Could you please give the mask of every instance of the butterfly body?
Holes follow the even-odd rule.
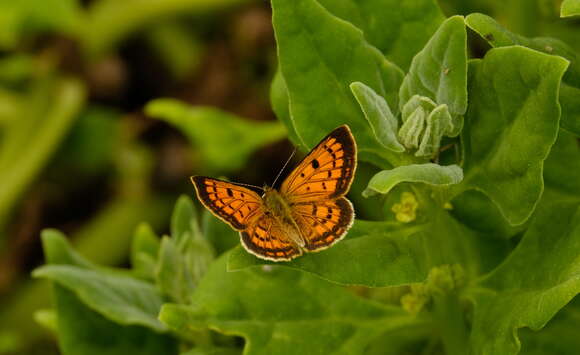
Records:
[[[264,202],[265,214],[271,216],[276,220],[290,240],[294,243],[296,247],[304,247],[306,243],[305,238],[301,235],[299,226],[292,216],[292,206],[288,203],[286,198],[282,194],[272,187],[264,187],[264,194],[262,197]]]
[[[322,140],[297,166],[282,183],[279,189],[265,187],[262,192],[249,188],[245,185],[199,176],[191,177],[201,203],[234,229],[240,231],[241,241],[246,250],[260,258],[276,261],[287,261],[295,258],[306,252],[316,252],[328,248],[343,238],[354,220],[354,210],[351,203],[344,197],[350,188],[356,167],[356,144],[348,126],[343,125],[337,128]]]

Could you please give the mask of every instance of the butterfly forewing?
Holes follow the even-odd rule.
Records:
[[[194,176],[191,179],[196,189],[197,194],[201,202],[217,216],[237,230],[243,230],[252,224],[253,220],[263,214],[264,208],[261,197],[255,192],[243,186],[211,178],[199,176]]]
[[[354,220],[354,211],[351,203],[346,198],[342,197],[335,200],[316,201],[296,204],[292,206],[292,211],[293,217],[299,227],[306,242],[305,248],[309,251],[317,251],[325,249],[329,247],[344,237]]]
[[[298,165],[282,184],[280,191],[290,202],[309,201],[340,197],[347,193],[352,181],[356,167],[356,144],[348,126],[340,126],[323,139]]]

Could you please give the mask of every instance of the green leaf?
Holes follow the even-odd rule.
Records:
[[[575,354],[580,347],[580,339],[576,331],[580,325],[580,311],[578,303],[580,299],[578,296],[565,307],[541,330],[537,332],[525,328],[520,330],[519,334],[521,338],[522,348],[519,354],[524,355],[537,355],[552,354],[571,355]]]
[[[556,143],[553,145],[549,155],[544,164],[544,177],[546,188],[559,194],[562,198],[569,199],[580,199],[580,149],[577,138],[563,130],[560,130]]]
[[[247,0],[149,0],[145,2],[138,0],[127,0],[123,1],[109,0],[101,0],[90,5],[87,11],[87,15],[79,32],[82,46],[87,55],[96,59],[101,57],[109,52],[124,39],[138,31],[154,24],[161,18],[166,18],[179,15],[195,15],[200,16],[226,8],[247,2]]]
[[[427,200],[421,195],[417,195],[418,203],[417,216],[413,223],[387,222],[375,222],[356,220],[345,239],[330,248],[319,253],[309,253],[289,262],[276,263],[256,258],[240,247],[233,250],[228,261],[228,270],[235,271],[259,265],[277,265],[309,272],[321,278],[338,284],[376,287],[404,285],[424,281],[430,268],[436,266],[446,264],[461,264],[470,278],[496,267],[509,249],[509,243],[489,237],[469,229],[459,223],[445,211]],[[357,260],[351,263],[344,260]]]
[[[173,300],[180,303],[188,303],[198,282],[206,272],[208,266],[213,260],[215,256],[214,250],[210,243],[202,233],[196,217],[193,203],[189,197],[182,195],[177,202],[171,220],[171,230],[172,238],[164,237],[161,244],[155,276],[158,286],[162,292]]]
[[[321,0],[320,3],[330,12],[336,16],[352,23],[363,31],[367,40],[376,47],[390,60],[406,71],[416,53],[421,50],[445,18],[436,1],[432,0],[418,0],[401,2],[400,0],[368,0],[364,1],[356,0],[339,1],[333,0]]]
[[[521,45],[548,54],[557,55],[566,58],[570,63],[563,80],[560,91],[560,101],[562,108],[561,126],[567,130],[580,136],[580,63],[574,50],[566,44],[558,39],[545,37],[529,38],[513,33],[505,29],[492,18],[483,14],[475,13],[466,17],[466,24],[486,40],[492,47],[500,47],[516,45]]]
[[[136,230],[132,241],[130,258],[131,256],[131,265],[138,276],[147,279],[153,279],[160,247],[160,239],[154,232],[150,225],[146,223],[141,223]]]
[[[123,326],[108,319],[84,305],[73,292],[59,286],[55,286],[56,306],[58,313],[59,345],[62,355],[100,355],[104,354],[113,355],[141,354],[146,355],[178,355],[176,341],[167,335],[155,333],[147,328],[139,326]]]
[[[562,4],[561,5],[561,17],[565,17],[576,16],[580,15],[580,1],[578,0],[563,0]]]
[[[145,198],[141,195],[135,196],[121,193],[103,206],[97,214],[87,223],[70,237],[76,248],[84,257],[101,265],[118,265],[122,263],[126,263],[132,238],[135,232],[135,226],[144,220],[149,221],[154,228],[166,228],[172,205],[167,198],[150,196]],[[0,329],[9,329],[20,334],[27,334],[27,341],[33,342],[44,336],[43,330],[39,328],[30,316],[36,309],[50,307],[50,297],[45,296],[50,294],[50,283],[45,280],[31,279],[22,284],[15,292],[12,300],[8,301],[0,311]],[[55,253],[60,254],[70,246],[66,244],[58,249]],[[50,254],[48,249],[54,248],[47,248],[46,255]],[[65,253],[70,256],[70,252]]]
[[[48,0],[39,2],[34,0],[21,0],[17,2],[5,1],[0,2],[0,48],[5,49],[12,49],[24,40],[26,36],[40,32],[52,32],[69,34],[74,34],[81,19],[80,7],[77,0]]]
[[[155,53],[158,59],[171,74],[173,80],[179,82],[185,79],[190,74],[200,70],[200,65],[205,53],[201,40],[195,32],[191,31],[187,25],[178,21],[168,20],[168,21],[157,24],[147,31],[147,41],[151,51]]]
[[[167,237],[163,237],[160,248],[157,266],[155,273],[155,278],[158,289],[165,295],[175,302],[186,303],[194,289],[193,281],[185,272],[183,258],[176,244],[173,239]]]
[[[427,118],[425,119],[426,125],[421,142],[418,149],[415,154],[417,157],[434,157],[439,153],[441,142],[444,136],[450,136],[455,135],[454,131],[460,132],[454,126],[454,120],[451,115],[446,104],[442,104],[433,109]]]
[[[145,110],[148,115],[162,119],[173,125],[182,131],[199,151],[205,164],[211,168],[221,171],[235,171],[244,166],[247,160],[254,151],[264,146],[280,140],[286,136],[286,130],[279,122],[252,122],[212,107],[190,106],[174,99],[156,99],[147,104]]]
[[[368,343],[390,331],[403,328],[408,329],[418,326],[424,321],[420,318],[408,315],[399,307],[386,306],[357,297],[341,287],[323,281],[306,273],[275,267],[270,270],[252,269],[226,273],[226,261],[229,255],[225,254],[212,266],[196,292],[191,306],[169,304],[164,306],[159,318],[171,328],[179,332],[190,332],[196,329],[210,328],[226,334],[240,335],[246,339],[244,354],[362,354]]]
[[[470,62],[470,103],[465,126],[462,136],[465,153],[464,180],[459,189],[473,188],[482,191],[494,201],[510,224],[515,225],[521,224],[529,218],[543,190],[542,167],[550,149],[556,138],[560,113],[558,102],[558,90],[561,79],[567,66],[567,61],[560,57],[547,55],[521,46],[497,48],[490,50],[483,60]]]
[[[157,314],[162,304],[162,299],[151,284],[128,276],[108,274],[103,272],[70,265],[45,265],[35,270],[33,276],[52,280],[61,286],[73,292],[80,301],[103,316],[121,325],[141,325],[160,332],[167,330],[157,319]]]
[[[111,162],[115,160],[119,151],[120,133],[120,122],[122,114],[117,110],[101,106],[89,105],[79,114],[66,139],[61,145],[51,165],[51,169],[59,171],[59,177],[63,175],[67,176],[71,174],[80,175],[97,176],[111,170]]]
[[[214,248],[217,255],[221,255],[223,253],[239,244],[240,239],[239,232],[234,231],[230,226],[215,216],[209,211],[205,210],[203,216],[202,223],[204,235]]]
[[[65,136],[83,105],[86,95],[83,83],[74,79],[58,79],[48,76],[35,80],[28,94],[22,98],[26,104],[18,110],[18,116],[3,128],[2,140],[0,140],[0,193],[0,245],[3,241],[2,226],[10,215],[11,209],[21,195],[43,168]]]
[[[356,220],[346,239],[320,253],[307,254],[290,262],[274,263],[260,259],[250,254],[241,247],[237,247],[230,254],[228,262],[228,270],[233,271],[253,266],[268,264],[274,264],[309,272],[322,278],[336,283],[350,285],[362,285],[372,287],[402,285],[422,281],[426,276],[426,271],[420,261],[422,253],[421,244],[424,238],[413,235],[421,230],[422,226],[409,226],[394,222],[371,222]],[[357,259],[356,263],[345,263],[345,260],[354,260]]]
[[[540,329],[565,305],[580,291],[580,260],[577,253],[580,248],[580,211],[578,202],[545,202],[538,209],[537,216],[513,253],[497,268],[479,282],[478,287],[471,291],[471,297],[474,304],[474,310],[471,340],[472,354],[517,354],[520,346],[516,333],[517,328],[528,327],[534,330]]]
[[[389,149],[394,152],[404,152],[405,148],[400,144],[397,138],[398,124],[397,118],[393,115],[387,103],[383,97],[379,95],[371,88],[360,82],[355,82],[350,85],[351,90],[358,102],[378,142],[382,144],[385,148]]]
[[[561,126],[568,131],[580,136],[580,87],[575,87],[562,83],[560,89],[560,102],[562,110]]]
[[[460,116],[465,114],[467,107],[467,54],[466,31],[463,16],[454,16],[445,21],[421,51],[413,59],[411,67],[402,84],[399,92],[401,109],[415,94],[431,98],[437,105],[446,104],[452,116]],[[453,136],[458,134],[461,128],[460,119],[454,125]]]
[[[304,144],[300,139],[297,133],[289,111],[289,105],[288,90],[283,76],[278,67],[271,84],[270,93],[270,99],[273,111],[275,112],[277,118],[284,124],[288,131],[288,138],[296,145],[302,145]]]
[[[51,331],[54,335],[58,334],[58,318],[55,309],[41,309],[34,312],[34,317],[35,321],[46,329]]]
[[[403,75],[400,69],[386,60],[379,51],[366,42],[361,31],[350,24],[333,16],[314,0],[298,0],[294,1],[272,0],[273,20],[278,47],[279,67],[288,90],[290,120],[285,119],[286,123],[291,122],[299,140],[306,149],[311,148],[324,136],[341,124],[348,124],[356,137],[361,159],[371,160],[370,156],[385,158],[385,150],[376,139],[372,130],[351,93],[349,86],[352,82],[359,81],[364,83],[386,99],[391,107],[397,108],[397,91]]]
[[[469,228],[490,236],[494,238],[509,238],[514,236],[523,231],[527,227],[525,224],[518,226],[511,226],[505,219],[497,207],[486,195],[479,191],[475,190],[469,190],[457,196],[451,201],[452,207],[451,214],[462,223],[468,226]]]
[[[185,195],[181,195],[176,203],[171,219],[170,232],[171,230],[171,236],[177,245],[180,245],[186,233],[192,233],[194,227],[197,223],[195,208],[191,199]]]
[[[242,351],[236,348],[218,347],[196,347],[189,351],[179,355],[241,355]]]
[[[151,285],[116,272],[98,270],[71,248],[62,234],[52,230],[47,230],[41,235],[48,265],[36,270],[42,277],[47,277],[55,280],[54,290],[58,323],[59,344],[62,355],[74,355],[79,354],[94,355],[106,353],[111,355],[132,354],[165,354],[170,355],[177,354],[176,344],[172,338],[165,334],[158,333],[159,330],[166,330],[165,326],[156,319],[162,301]],[[130,323],[146,325],[126,325]]]
[[[363,192],[363,196],[368,197],[377,194],[388,194],[389,191],[398,184],[404,182],[418,182],[436,186],[446,186],[460,183],[463,178],[463,171],[458,165],[445,166],[441,166],[437,164],[429,163],[425,164],[415,164],[397,167],[393,169],[382,171],[373,176],[368,185],[367,189]]]

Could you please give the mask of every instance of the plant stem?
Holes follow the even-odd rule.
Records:
[[[468,336],[466,325],[463,315],[463,311],[457,294],[453,293],[446,293],[433,295],[433,300],[434,304],[433,311],[436,323],[439,325],[440,333],[446,355],[464,355],[469,353]]]

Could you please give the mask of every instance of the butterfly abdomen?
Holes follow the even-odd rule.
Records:
[[[271,214],[279,223],[285,234],[295,245],[302,247],[306,244],[299,231],[299,228],[292,216],[292,211],[291,207],[282,195],[276,190],[272,188],[266,188],[263,198],[266,209],[266,213]]]

